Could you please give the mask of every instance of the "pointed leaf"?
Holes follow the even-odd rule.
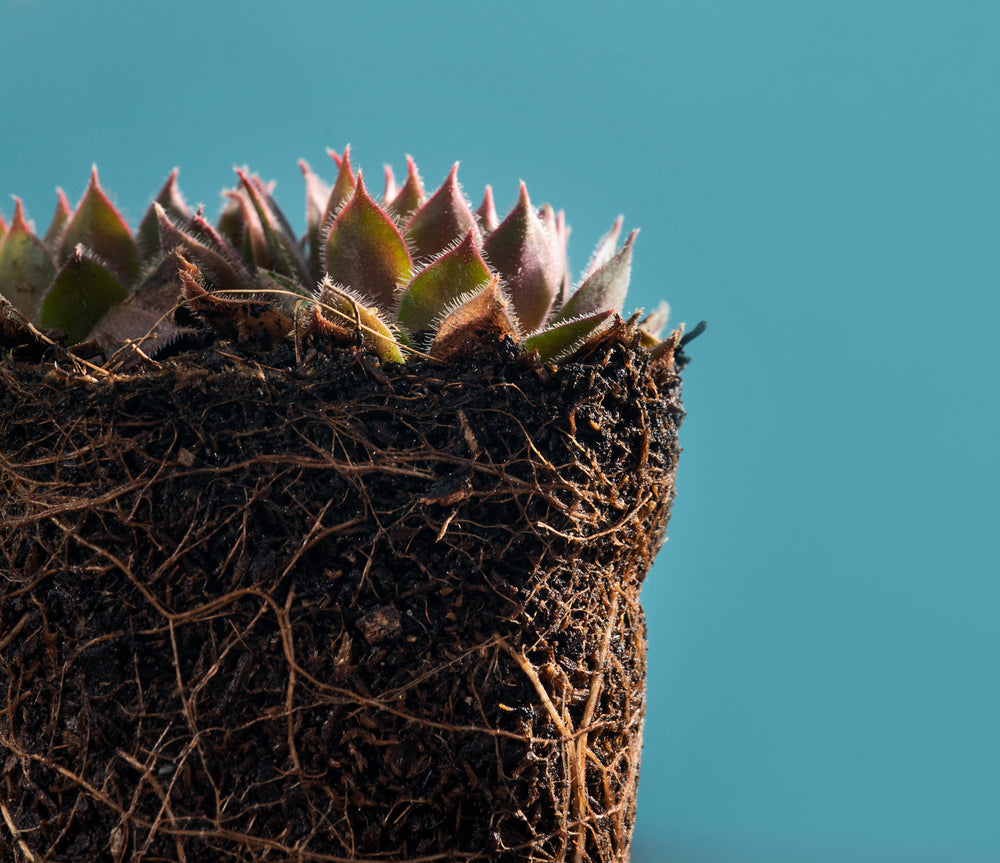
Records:
[[[109,308],[123,301],[127,295],[126,290],[112,273],[85,250],[82,244],[78,244],[42,298],[39,314],[40,326],[47,328],[58,328],[67,332],[70,344],[79,343],[85,339],[92,328]]]
[[[480,206],[476,212],[476,216],[481,229],[485,235],[491,233],[499,226],[499,218],[496,211],[492,189],[491,185],[486,185],[484,197]]]
[[[632,231],[621,249],[608,262],[598,269],[579,287],[552,322],[557,323],[567,321],[572,318],[589,315],[594,312],[610,309],[621,312],[630,279],[632,249],[638,229]]]
[[[426,201],[426,195],[414,161],[408,154],[406,157],[408,170],[407,178],[402,187],[393,197],[386,207],[386,213],[396,220],[397,224],[403,225],[407,224]]]
[[[57,204],[50,224],[43,238],[43,242],[53,258],[57,256],[63,234],[72,215],[71,207],[63,189],[57,187]]]
[[[470,230],[463,241],[454,249],[441,257],[417,275],[407,287],[401,299],[397,316],[398,323],[412,334],[427,330],[441,315],[443,310],[461,295],[476,291],[492,278],[492,274],[476,247],[474,233]]]
[[[0,241],[5,236],[8,230],[8,227],[1,214],[0,215]]]
[[[284,216],[274,203],[267,191],[259,182],[252,181],[243,170],[237,169],[237,173],[259,219],[267,244],[270,261],[269,268],[302,281],[308,281],[306,263],[300,254],[297,242]]]
[[[61,242],[60,262],[65,262],[75,251],[76,245],[81,244],[108,262],[126,283],[131,284],[137,280],[140,272],[140,259],[138,249],[130,231],[123,218],[100,187],[96,166],[94,166],[88,188],[67,226]]]
[[[392,166],[384,163],[383,167],[385,180],[382,200],[384,209],[387,209],[387,204],[398,194],[399,188],[395,178]]]
[[[239,189],[224,192],[236,210],[228,209],[222,214],[226,219],[225,226],[220,217],[219,232],[230,239],[236,234],[239,238],[234,243],[246,264],[252,268],[268,266],[270,258],[266,239],[260,220],[245,190]]]
[[[474,294],[462,298],[442,319],[430,349],[431,356],[445,361],[490,350],[501,338],[508,337],[516,342],[518,338],[518,332],[509,306],[499,289],[497,277],[493,277],[489,283]]]
[[[163,208],[159,203],[154,203],[153,207],[157,218],[161,246],[166,253],[176,249],[196,264],[210,279],[215,290],[228,292],[250,290],[252,278],[245,270],[240,269],[227,258],[191,234],[178,228],[170,219]]]
[[[307,227],[304,242],[311,282],[317,281],[320,276],[320,238],[325,210],[330,194],[330,190],[326,183],[315,174],[305,160],[300,160],[299,165],[304,177],[306,196],[306,221]]]
[[[545,227],[549,237],[555,262],[555,303],[560,306],[568,299],[571,286],[571,282],[568,269],[568,242],[569,230],[566,225],[563,211],[556,212],[549,204],[544,204],[539,214],[539,218]]]
[[[568,320],[526,338],[522,344],[526,351],[538,350],[542,362],[555,362],[568,356],[584,345],[589,340],[603,331],[616,313],[611,308],[596,313]]]
[[[362,343],[384,361],[402,363],[404,359],[398,343],[389,327],[376,309],[366,304],[362,297],[335,284],[330,277],[326,275],[320,287],[318,303],[324,316],[337,326],[352,332],[359,331]],[[359,188],[363,188],[361,182],[359,174]]]
[[[342,156],[338,156],[334,150],[328,150],[328,154],[333,158],[338,168],[338,173],[328,199],[324,212],[321,231],[330,225],[340,210],[353,195],[356,187],[355,177],[351,167],[350,158],[350,145],[346,145]]]
[[[335,282],[346,286],[386,310],[396,308],[396,287],[407,278],[412,266],[406,244],[393,222],[368,195],[359,171],[355,193],[333,223],[326,241],[325,269]]]
[[[623,223],[623,216],[619,215],[608,232],[602,236],[592,253],[591,258],[581,278],[582,283],[598,269],[606,264],[614,256]]]
[[[43,293],[55,277],[56,269],[48,251],[42,242],[34,235],[25,219],[21,200],[15,197],[15,214],[6,234],[0,242],[0,292],[29,319],[34,319]]]
[[[484,243],[484,250],[491,266],[503,276],[517,316],[526,332],[536,329],[543,324],[555,299],[557,288],[558,264],[553,249],[553,240],[531,206],[526,187],[522,181],[518,204]]]
[[[422,258],[428,259],[438,256],[473,228],[477,234],[477,245],[479,245],[478,227],[474,215],[459,186],[457,179],[458,162],[456,162],[441,187],[413,216],[408,225],[404,235],[411,248],[415,259]]]
[[[191,219],[192,215],[177,185],[178,168],[174,168],[155,199],[172,219],[181,223]],[[160,240],[157,215],[152,203],[141,221],[137,236],[138,246],[143,259],[148,260],[160,253]]]

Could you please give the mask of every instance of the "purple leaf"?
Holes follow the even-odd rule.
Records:
[[[491,279],[492,275],[476,246],[474,232],[470,230],[463,241],[455,248],[442,256],[418,274],[407,287],[401,299],[397,316],[398,323],[411,333],[418,333],[428,329],[448,305],[462,295],[475,292]]]
[[[393,197],[391,201],[386,207],[386,212],[399,224],[407,224],[426,201],[426,194],[415,163],[411,156],[406,156],[408,172],[406,180],[401,188]]]
[[[350,145],[346,145],[343,155],[339,156],[335,151],[328,149],[328,153],[335,162],[338,168],[338,172],[325,207],[322,224],[321,231],[328,228],[345,202],[349,200],[354,193],[356,185],[355,175],[352,171],[350,160]]]
[[[62,237],[59,261],[64,262],[75,253],[76,245],[81,244],[108,262],[128,285],[137,280],[141,266],[138,249],[126,222],[101,189],[95,164],[86,192],[70,220]]]
[[[438,256],[472,229],[479,233],[475,217],[459,186],[457,179],[458,162],[456,162],[441,187],[413,216],[406,228],[405,237],[413,251],[414,259],[430,259]]]
[[[340,212],[330,229],[325,245],[325,272],[329,274],[334,282],[344,285],[387,311],[395,308],[397,286],[408,278],[412,265],[406,244],[393,221],[368,195],[359,171],[354,194]]]
[[[43,293],[52,281],[57,271],[46,247],[34,234],[25,218],[21,200],[15,196],[15,211],[12,223],[0,242],[0,292],[28,318],[34,319]]]
[[[492,187],[486,184],[484,197],[482,202],[476,213],[478,223],[483,233],[488,234],[494,231],[499,226],[499,218],[495,206]]]
[[[602,236],[592,253],[591,258],[581,278],[582,283],[598,269],[603,266],[614,256],[623,223],[623,216],[619,215],[608,232]]]
[[[269,192],[257,178],[250,178],[243,170],[237,169],[237,173],[258,217],[267,245],[269,260],[265,267],[300,280],[304,282],[308,281],[306,264],[300,252],[294,235],[283,214],[271,198]]]
[[[61,188],[57,187],[57,204],[50,224],[43,238],[43,242],[53,257],[57,256],[63,234],[72,214],[71,208],[65,193]]]
[[[530,332],[541,326],[554,302],[557,290],[558,262],[553,250],[554,241],[531,206],[526,187],[522,181],[518,201],[513,210],[485,241],[484,250],[491,266],[503,276],[516,314],[525,332]]]
[[[43,296],[39,312],[39,324],[45,328],[59,328],[66,332],[71,344],[79,343],[87,337],[90,331],[107,310],[125,299],[127,292],[115,276],[85,250],[82,244],[78,244]]]
[[[154,203],[154,211],[157,218],[161,247],[164,253],[168,254],[176,249],[196,264],[210,278],[214,290],[230,292],[237,291],[245,291],[251,289],[252,278],[244,268],[189,233],[180,229],[172,222],[163,208],[159,203]]]
[[[188,221],[192,215],[177,185],[178,168],[174,168],[155,199],[172,219],[178,222]],[[139,249],[144,260],[148,261],[160,251],[158,221],[155,210],[152,203],[141,221],[137,237]]]
[[[607,263],[595,270],[570,298],[553,322],[560,323],[575,317],[580,317],[608,309],[620,312],[626,296],[630,275],[632,249],[638,230],[633,230],[622,247]]]

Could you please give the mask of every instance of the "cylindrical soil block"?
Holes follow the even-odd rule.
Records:
[[[680,384],[672,357],[653,361],[621,327],[558,369],[504,354],[457,364],[382,365],[361,350],[298,359],[290,346],[260,357],[226,344],[110,375],[74,370],[71,357],[35,364],[0,362],[0,861],[91,861],[627,861],[634,818],[645,698],[645,625],[638,592],[666,530],[679,448]]]

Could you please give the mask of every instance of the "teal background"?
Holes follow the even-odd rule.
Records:
[[[997,554],[998,434],[996,339],[1000,224],[1000,4],[993,2],[710,0],[703,2],[455,2],[163,3],[0,0],[0,210],[9,220],[15,192],[42,228],[49,221],[57,183],[78,200],[93,162],[134,226],[173,165],[187,197],[217,213],[219,192],[242,163],[278,182],[277,199],[303,226],[299,156],[332,179],[324,148],[352,144],[352,157],[371,177],[411,152],[429,185],[441,182],[454,159],[474,203],[492,182],[501,210],[512,206],[522,177],[536,200],[563,207],[573,228],[570,262],[578,273],[596,240],[620,211],[639,234],[630,305],[670,300],[674,321],[709,320],[709,331],[691,345],[678,499],[669,536],[643,594],[649,617],[650,691],[634,860],[638,863],[993,863],[1000,860],[1000,709]]]

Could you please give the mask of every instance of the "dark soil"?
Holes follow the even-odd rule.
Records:
[[[80,861],[628,861],[644,712],[645,630],[638,589],[662,540],[674,492],[681,386],[670,357],[652,364],[621,329],[561,368],[533,366],[510,354],[449,367],[417,363],[383,367],[365,353],[347,349],[297,363],[291,347],[256,357],[224,344],[113,375],[83,374],[68,356],[36,364],[0,358],[0,861]]]

